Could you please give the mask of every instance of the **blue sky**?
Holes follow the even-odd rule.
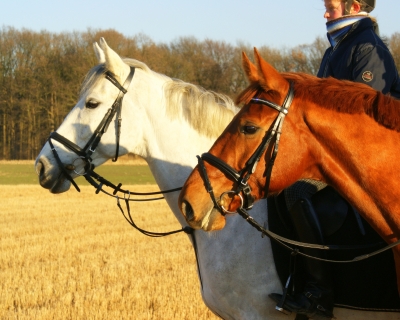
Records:
[[[240,41],[252,46],[258,47],[262,45],[279,48],[312,43],[318,35],[325,37],[324,5],[322,0],[204,0],[200,1],[182,0],[115,0],[111,1],[99,0],[14,0],[3,2],[0,11],[0,27],[28,28],[35,31],[46,30],[52,32],[60,32],[85,31],[89,28],[98,29],[112,28],[127,36],[133,36],[139,33],[145,34],[158,43],[162,42],[167,43],[184,36],[195,36],[199,41],[206,38],[228,42],[235,45]],[[377,6],[372,15],[378,18],[381,34],[388,36],[400,31],[399,15],[400,11],[400,0],[377,0]]]

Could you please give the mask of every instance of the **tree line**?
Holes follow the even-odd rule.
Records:
[[[0,159],[9,160],[35,159],[50,133],[58,127],[66,115],[76,103],[80,86],[85,75],[97,62],[92,48],[94,42],[103,36],[109,45],[121,56],[137,59],[145,63],[153,70],[171,77],[199,85],[207,89],[234,97],[248,85],[241,66],[241,56],[242,50],[252,57],[253,48],[249,44],[239,43],[235,46],[222,41],[206,40],[200,41],[193,37],[181,37],[169,43],[156,43],[149,37],[143,34],[128,37],[114,30],[97,30],[89,29],[85,32],[53,33],[45,31],[37,32],[25,29],[20,30],[10,27],[3,27],[0,31]],[[323,54],[328,45],[327,39],[317,37],[313,43],[280,49],[264,46],[258,48],[262,56],[278,70],[282,72],[303,72],[316,75]],[[400,70],[400,33],[395,33],[386,40],[392,52],[398,69]]]

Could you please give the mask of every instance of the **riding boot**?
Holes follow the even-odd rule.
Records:
[[[332,276],[329,263],[322,261],[305,257],[305,269],[307,273],[307,280],[303,292],[292,295],[285,295],[284,300],[283,309],[299,314],[304,315],[312,319],[330,319],[334,317],[332,312],[334,303],[332,281]],[[324,244],[323,235],[316,215],[311,203],[308,199],[299,199],[290,210],[292,220],[300,241],[315,244]],[[308,255],[322,259],[326,259],[326,252],[319,249],[302,248],[302,252]],[[279,294],[274,293],[269,296],[274,300],[279,303],[283,297]]]

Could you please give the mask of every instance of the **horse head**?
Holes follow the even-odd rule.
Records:
[[[41,186],[55,193],[67,191],[72,183],[76,186],[73,179],[85,173],[90,166],[98,166],[110,159],[126,154],[134,148],[134,141],[138,139],[136,131],[127,129],[139,127],[141,123],[135,116],[133,109],[133,103],[139,101],[138,94],[142,90],[133,90],[133,86],[141,83],[139,78],[144,77],[142,70],[148,68],[143,64],[138,67],[142,69],[133,76],[136,69],[121,59],[119,55],[108,46],[102,37],[99,44],[95,43],[94,48],[99,64],[89,71],[82,85],[80,95],[77,103],[66,117],[58,129],[52,133],[37,158],[35,165]],[[121,119],[125,119],[125,123],[121,124]]]
[[[305,145],[299,141],[306,139],[300,118],[301,114],[296,108],[296,101],[292,87],[289,81],[269,64],[261,58],[255,48],[255,66],[244,53],[242,57],[243,68],[250,84],[238,97],[237,102],[245,104],[215,143],[208,153],[199,158],[199,163],[187,180],[184,186],[179,199],[179,205],[183,214],[190,225],[195,228],[201,228],[205,230],[218,230],[224,227],[226,214],[235,213],[238,208],[243,207],[251,208],[253,202],[272,194],[278,193],[286,187],[298,180],[311,161],[308,156],[308,148],[300,147]],[[291,141],[291,148],[285,147],[285,141]],[[275,154],[279,144],[279,155]],[[277,155],[277,163],[273,163]]]

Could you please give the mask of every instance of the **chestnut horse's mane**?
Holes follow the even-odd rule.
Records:
[[[343,113],[357,114],[364,113],[386,128],[400,132],[400,101],[373,89],[365,84],[331,78],[318,78],[314,76],[302,73],[280,73],[285,79],[294,82],[295,98],[313,103],[321,107]],[[242,92],[237,99],[237,104],[248,103],[255,94],[262,91],[262,86],[258,83],[252,83],[249,87]]]

